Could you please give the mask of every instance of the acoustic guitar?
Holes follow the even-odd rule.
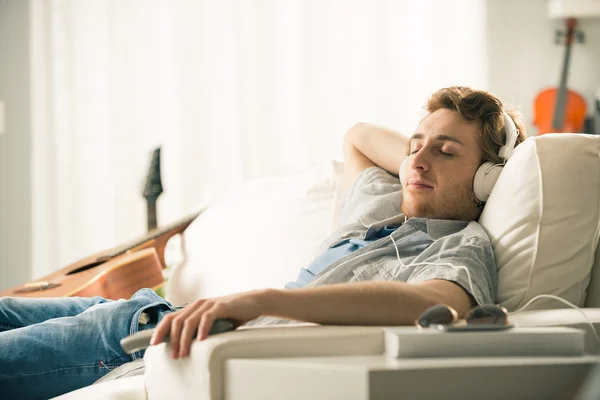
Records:
[[[163,269],[166,268],[164,257],[165,246],[172,236],[182,233],[203,210],[194,213],[168,226],[158,229],[153,228],[156,224],[156,199],[161,192],[160,175],[156,176],[160,151],[154,153],[153,160],[144,190],[144,196],[148,202],[148,215],[152,217],[148,222],[149,234],[114,248],[100,252],[75,262],[34,282],[28,283],[6,291],[0,292],[0,296],[32,297],[34,298],[76,296],[88,297],[93,296],[100,296],[110,299],[128,299],[140,288],[155,288],[164,282]]]

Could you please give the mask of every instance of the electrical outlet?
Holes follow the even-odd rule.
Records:
[[[5,104],[4,102],[0,100],[0,136],[5,134],[6,132],[6,121]]]

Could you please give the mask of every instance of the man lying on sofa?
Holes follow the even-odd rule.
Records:
[[[129,356],[121,349],[120,340],[142,329],[156,328],[152,343],[160,343],[169,335],[173,358],[188,356],[192,340],[204,340],[215,319],[229,318],[243,324],[255,326],[288,322],[292,320],[341,325],[411,325],[423,311],[435,304],[448,304],[463,316],[474,304],[495,303],[497,275],[493,251],[487,235],[477,222],[487,196],[479,194],[480,179],[486,179],[490,166],[476,174],[482,163],[503,164],[503,155],[524,139],[524,127],[513,112],[504,113],[502,103],[492,94],[463,87],[450,87],[434,93],[427,103],[428,114],[421,122],[409,141],[391,131],[364,124],[355,125],[346,135],[344,143],[345,177],[349,189],[341,209],[337,228],[324,244],[322,253],[284,290],[266,289],[209,299],[200,299],[184,307],[174,307],[149,289],[141,289],[129,300],[112,301],[101,298],[69,298],[35,299],[5,297],[0,300],[0,386],[2,395],[8,398],[48,398],[91,384],[117,366],[141,357],[142,352]],[[511,136],[514,142],[503,147]]]

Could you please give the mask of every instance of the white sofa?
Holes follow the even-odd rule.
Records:
[[[511,314],[510,320],[522,326],[569,326],[586,329],[586,353],[600,355],[600,346],[583,314],[600,329],[600,271],[600,249],[597,244],[600,228],[600,136],[558,134],[531,138],[519,147],[502,173],[479,221],[489,233],[496,253],[499,275],[498,301],[513,312],[538,294],[554,294],[583,307],[583,311],[568,308],[558,301],[546,299],[536,301],[524,311]],[[184,233],[185,260],[174,267],[167,286],[167,298],[174,303],[184,303],[199,297],[207,297],[260,287],[278,287],[295,278],[298,268],[308,263],[334,225],[337,211],[344,194],[340,184],[343,165],[338,162],[330,162],[283,177],[254,181],[236,189],[207,209]],[[193,344],[190,357],[174,361],[169,356],[168,345],[162,344],[148,349],[145,356],[145,375],[120,379],[90,386],[60,397],[64,399],[87,398],[139,399],[184,398],[207,399],[227,399],[236,383],[227,380],[229,373],[227,359],[365,355],[378,355],[384,352],[383,327],[339,326],[317,326],[313,324],[296,324],[276,327],[249,328],[214,336]],[[275,393],[279,389],[284,399],[285,388],[273,382]],[[461,396],[454,393],[447,398]]]

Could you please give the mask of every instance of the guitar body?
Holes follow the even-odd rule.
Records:
[[[163,283],[162,264],[155,249],[152,247],[125,254],[93,267],[81,270],[81,262],[75,263],[44,277],[37,281],[0,293],[0,296],[10,296],[36,298],[51,297],[66,297],[75,296],[88,297],[99,296],[115,300],[123,298],[128,299],[138,290],[145,287],[153,288]]]
[[[548,133],[573,133],[582,132],[586,116],[586,100],[578,93],[569,89],[566,90],[565,115],[564,122],[560,128],[556,129],[553,126],[553,112],[559,92],[558,88],[552,88],[541,91],[536,97],[534,103],[534,113],[535,117],[534,124],[538,129],[540,135]]]

